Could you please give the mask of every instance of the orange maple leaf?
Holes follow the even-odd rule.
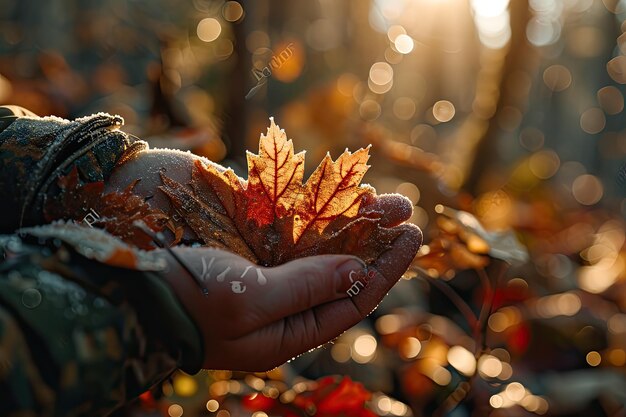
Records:
[[[285,132],[276,125],[272,119],[267,135],[261,135],[258,156],[247,151],[247,156],[249,171],[249,177],[244,193],[249,202],[247,209],[247,217],[255,219],[259,227],[271,224],[277,218],[285,217],[291,213],[295,205],[298,195],[301,191],[304,172],[304,151],[294,155],[293,142],[287,139]]]
[[[271,123],[266,135],[261,135],[258,155],[247,153],[249,178],[245,180],[239,177],[230,169],[226,169],[216,164],[195,161],[190,184],[181,184],[161,173],[163,184],[160,188],[170,199],[182,222],[191,228],[205,245],[228,249],[261,265],[277,265],[300,257],[328,253],[344,253],[359,256],[367,262],[373,260],[391,245],[400,232],[397,228],[387,228],[380,225],[383,213],[364,203],[374,201],[376,197],[373,187],[359,184],[368,168],[369,147],[352,153],[347,150],[334,162],[328,154],[304,185],[304,152],[294,153],[293,144],[271,118]]]
[[[358,186],[369,166],[365,164],[369,158],[369,148],[359,150],[353,154],[346,150],[334,163],[328,153],[321,163],[308,180],[304,189],[303,203],[298,206],[294,217],[293,238],[296,244],[310,227],[314,227],[319,232],[323,231],[335,218],[342,216],[350,218],[355,217],[358,212],[363,194],[373,192],[372,187]]]

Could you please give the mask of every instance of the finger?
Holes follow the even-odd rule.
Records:
[[[357,257],[346,255],[319,255],[295,260],[277,267],[266,269],[262,271],[268,282],[263,291],[255,296],[256,302],[253,307],[256,311],[247,315],[247,322],[242,325],[251,330],[268,325],[287,316],[291,316],[321,304],[348,297],[346,292],[352,284],[350,278],[365,268],[364,262]]]
[[[326,303],[286,318],[232,342],[236,346],[250,346],[249,359],[232,364],[236,369],[247,370],[266,370],[279,365],[301,353],[319,346],[335,338],[371,313],[408,267],[422,242],[422,232],[415,226],[407,224],[398,227],[402,228],[402,232],[394,242],[391,249],[383,254],[370,266],[377,274],[360,293],[354,296]]]
[[[351,299],[360,312],[363,317],[367,316],[372,311],[376,308],[383,296],[392,288],[409,266],[414,258],[423,241],[423,236],[421,230],[416,225],[406,223],[396,227],[395,230],[402,230],[401,234],[396,239],[393,243],[391,248],[379,256],[368,268],[376,272],[374,279],[370,280],[367,288]]]
[[[379,224],[383,227],[393,227],[398,225],[409,219],[412,216],[413,208],[411,201],[403,195],[397,194],[383,194],[378,196],[372,195],[368,195],[363,203],[360,210],[364,212],[373,211],[382,212],[383,214]]]

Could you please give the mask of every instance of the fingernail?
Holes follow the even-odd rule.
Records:
[[[366,266],[364,262],[358,259],[351,259],[339,264],[335,272],[335,287],[337,293],[346,292],[351,287],[358,278],[360,272],[365,270]]]

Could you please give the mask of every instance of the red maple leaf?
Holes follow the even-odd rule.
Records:
[[[250,411],[268,411],[273,407],[277,405],[277,400],[266,396],[261,393],[254,393],[244,397],[241,404],[245,408]]]
[[[336,388],[325,397],[318,402],[317,406],[317,410],[320,415],[337,415],[340,413],[351,416],[358,416],[373,415],[373,413],[365,408],[365,402],[370,399],[371,395],[360,383],[352,381],[349,377],[344,377]]]
[[[356,417],[374,417],[377,415],[365,406],[367,401],[371,398],[372,394],[364,388],[361,383],[353,381],[347,376],[342,377],[336,376],[327,376],[317,380],[317,387],[311,392],[299,394],[294,400],[293,404],[298,407],[306,411],[314,411],[316,416],[325,417],[337,416]]]
[[[334,162],[328,154],[304,184],[304,152],[294,153],[293,143],[272,119],[266,135],[261,135],[258,154],[247,153],[249,175],[247,180],[240,178],[230,169],[225,169],[218,165],[196,161],[190,184],[181,184],[162,174],[163,184],[160,188],[170,199],[175,210],[205,245],[228,249],[258,264],[269,266],[280,264],[299,257],[329,253],[342,253],[356,255],[368,262],[375,259],[388,248],[400,232],[397,228],[387,228],[380,225],[383,212],[372,208],[377,197],[372,187],[359,184],[368,168],[369,147],[352,153],[347,150]]]

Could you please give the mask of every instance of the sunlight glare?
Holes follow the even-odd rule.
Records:
[[[492,49],[499,49],[506,46],[511,38],[510,17],[508,9],[509,4],[509,0],[472,0],[471,4],[474,14],[474,19],[481,43],[486,47]]]
[[[473,9],[476,14],[485,17],[494,17],[499,15],[503,13],[507,9],[509,4],[509,0],[471,0],[471,4]]]

